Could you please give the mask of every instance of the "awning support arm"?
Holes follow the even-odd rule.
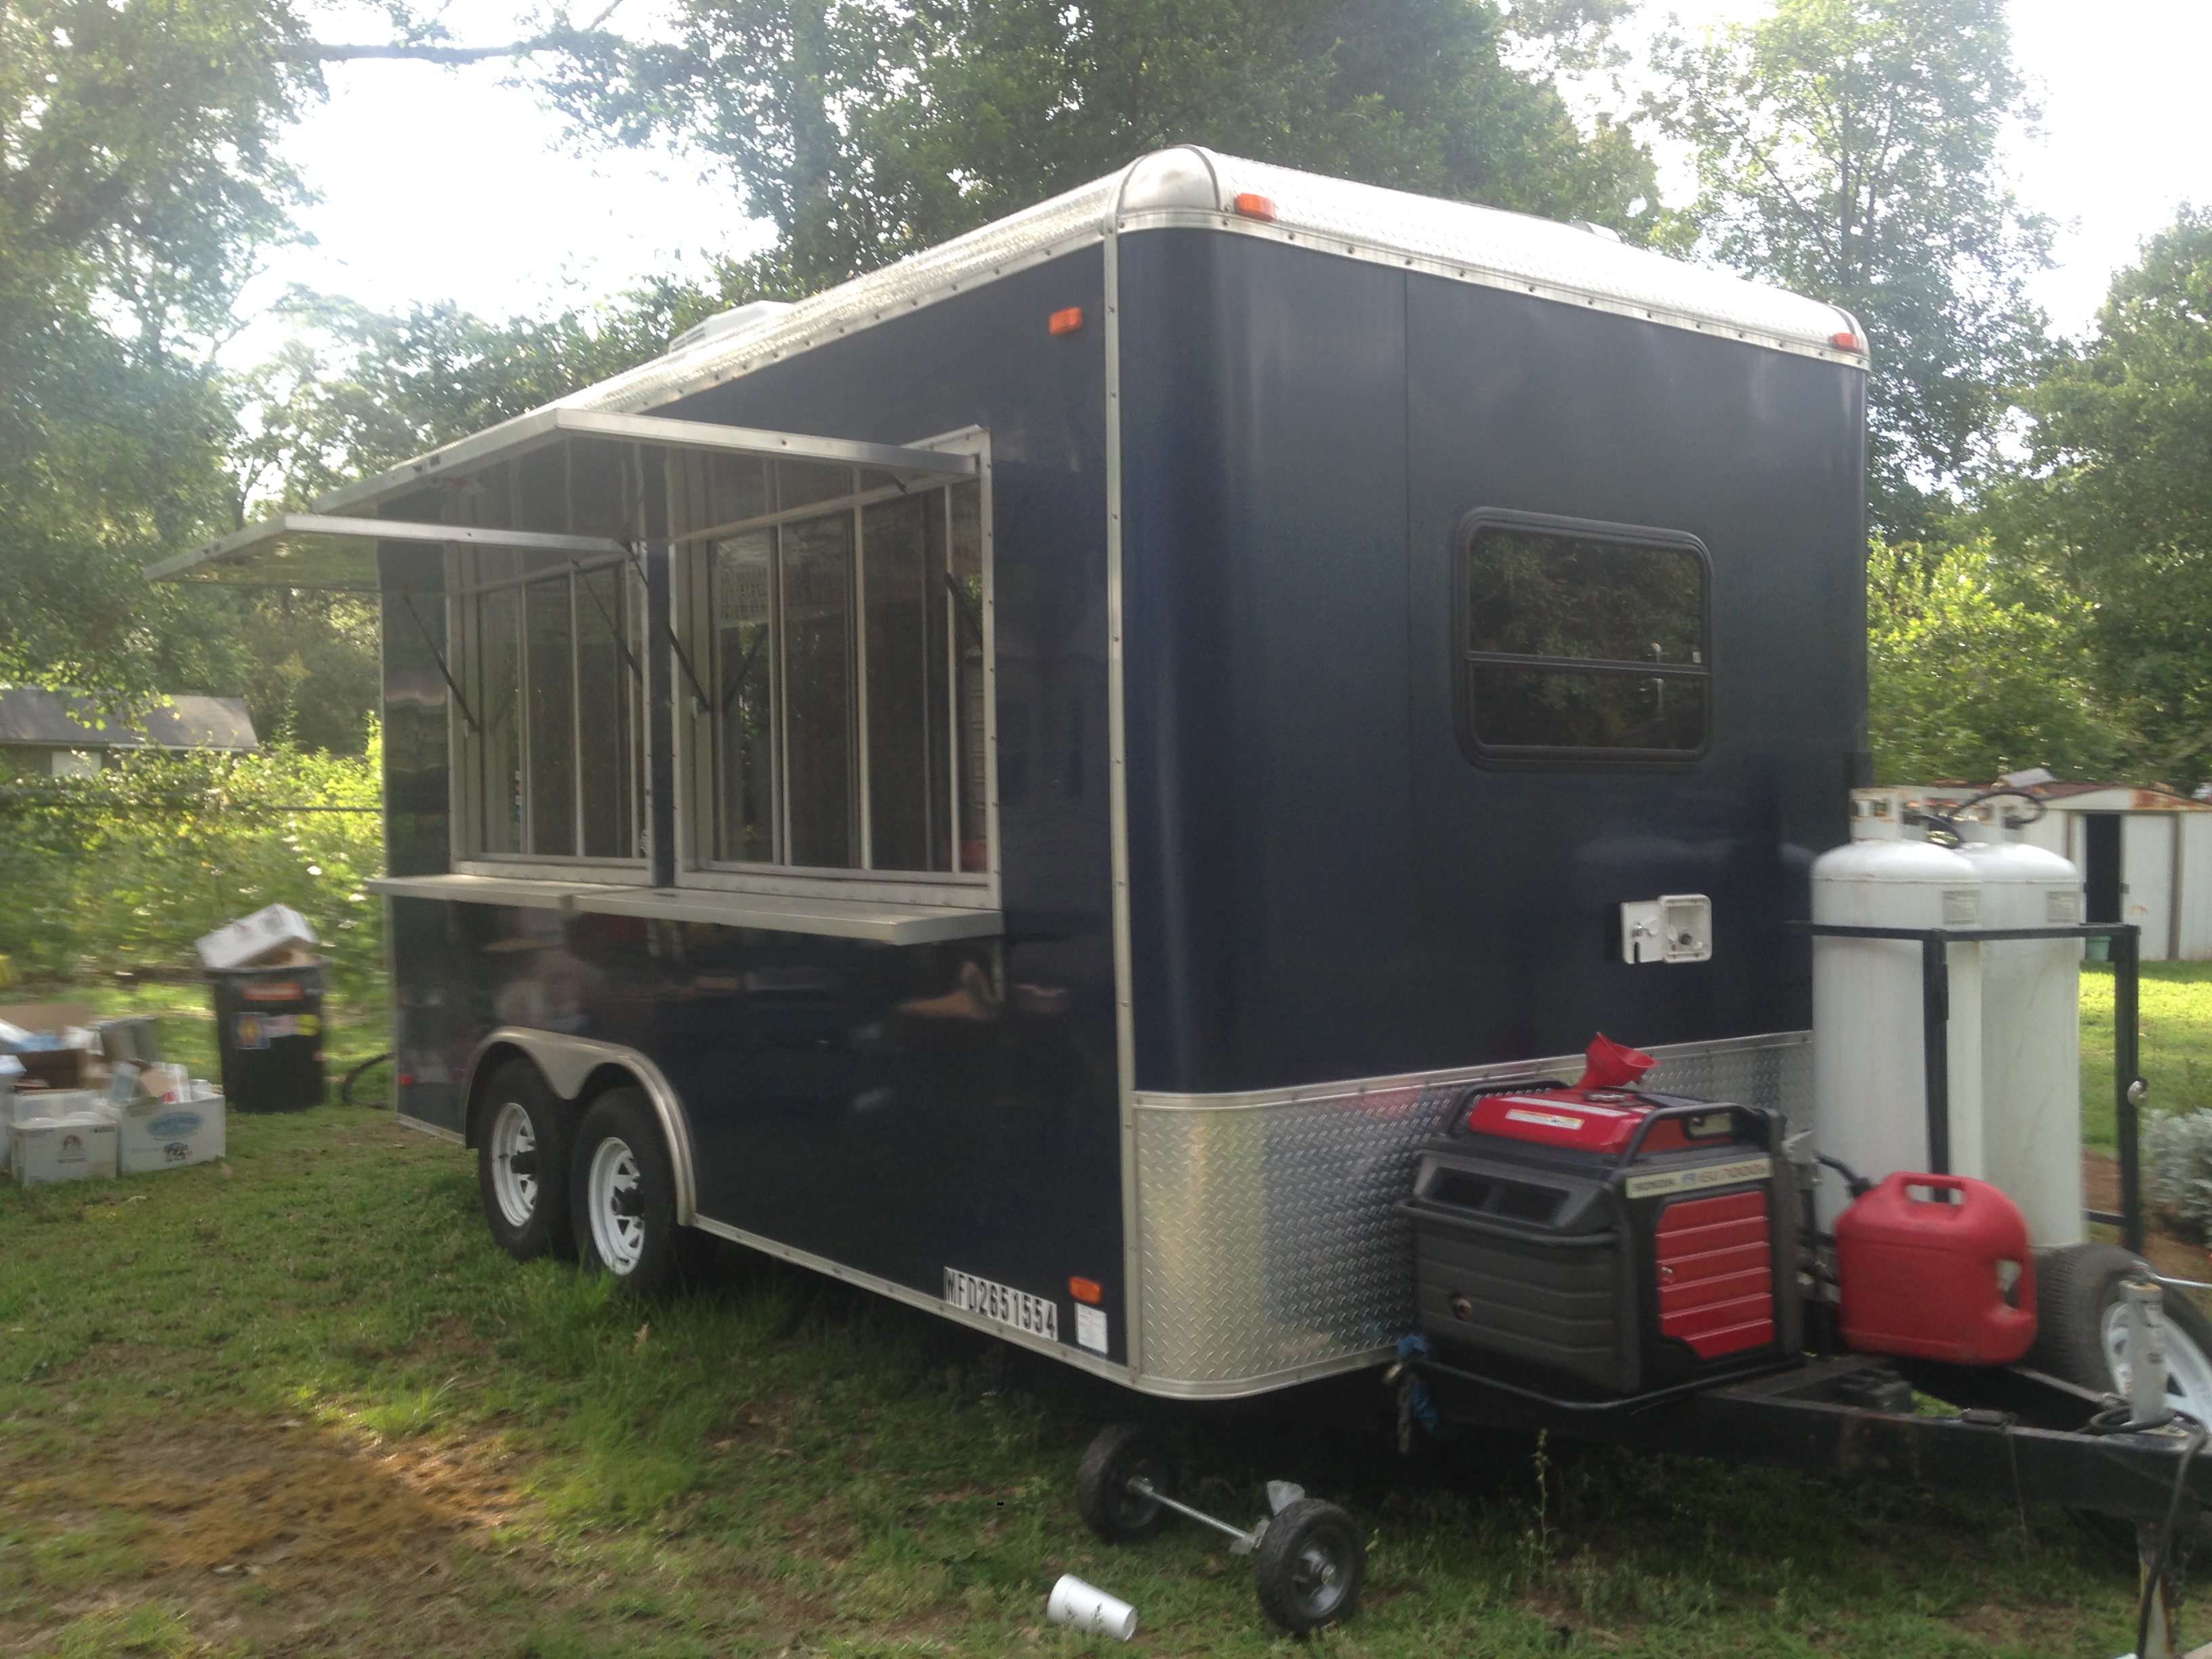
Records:
[[[412,594],[403,592],[400,596],[432,654],[441,673],[471,732],[481,734],[482,727],[448,668],[445,654],[428,630],[414,604]]]
[[[641,685],[645,678],[644,670],[630,651],[617,622],[588,583],[580,583],[608,629],[625,665],[629,668],[636,682]],[[572,579],[585,574],[578,562],[571,559]]]
[[[683,643],[671,623],[665,625],[668,639],[676,659],[682,667],[699,707],[704,709],[714,706]],[[630,558],[636,564],[641,580],[645,580],[647,574],[641,545],[632,543],[629,550]]]

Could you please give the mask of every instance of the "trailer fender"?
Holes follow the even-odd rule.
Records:
[[[556,1095],[568,1103],[623,1083],[638,1086],[651,1103],[666,1141],[675,1179],[678,1224],[692,1225],[696,1213],[692,1141],[681,1099],[655,1063],[638,1051],[621,1045],[524,1028],[501,1027],[492,1031],[479,1042],[467,1066],[464,1098],[469,1103],[465,1142],[473,1148],[478,1138],[476,1108],[478,1084],[510,1054],[520,1054],[534,1062]]]

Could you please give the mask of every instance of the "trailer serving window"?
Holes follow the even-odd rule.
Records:
[[[1693,763],[1708,750],[1711,726],[1710,562],[1701,543],[1681,533],[1478,511],[1462,523],[1457,558],[1458,728],[1462,749],[1478,765],[1562,768],[1668,767]]]
[[[464,859],[468,862],[600,864],[642,869],[645,860],[643,734],[643,595],[632,562],[619,554],[586,559],[510,549],[462,547],[448,554],[459,686],[466,706],[457,725],[456,800]]]
[[[698,672],[687,734],[687,865],[692,872],[885,872],[909,878],[981,878],[988,872],[984,514],[978,483],[921,487],[872,469],[732,456],[688,455],[678,465],[677,521],[688,653]]]

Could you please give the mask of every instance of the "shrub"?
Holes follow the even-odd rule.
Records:
[[[2212,1236],[2212,1110],[2200,1110],[2181,1115],[2151,1113],[2147,1121],[2142,1141],[2144,1177],[2150,1202],[2176,1229],[2198,1239]]]
[[[362,885],[383,867],[380,739],[373,736],[365,757],[332,756],[275,744],[247,757],[128,753],[91,777],[27,780],[0,788],[0,949],[19,969],[56,977],[191,967],[195,938],[273,902],[287,903],[311,920],[342,985],[359,985],[380,971],[382,907]]]

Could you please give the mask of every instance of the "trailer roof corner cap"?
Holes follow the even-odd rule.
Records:
[[[1118,207],[1125,214],[1170,209],[1193,209],[1216,212],[1221,206],[1220,184],[1211,153],[1198,145],[1185,145],[1149,153],[1131,164],[1122,177]]]

